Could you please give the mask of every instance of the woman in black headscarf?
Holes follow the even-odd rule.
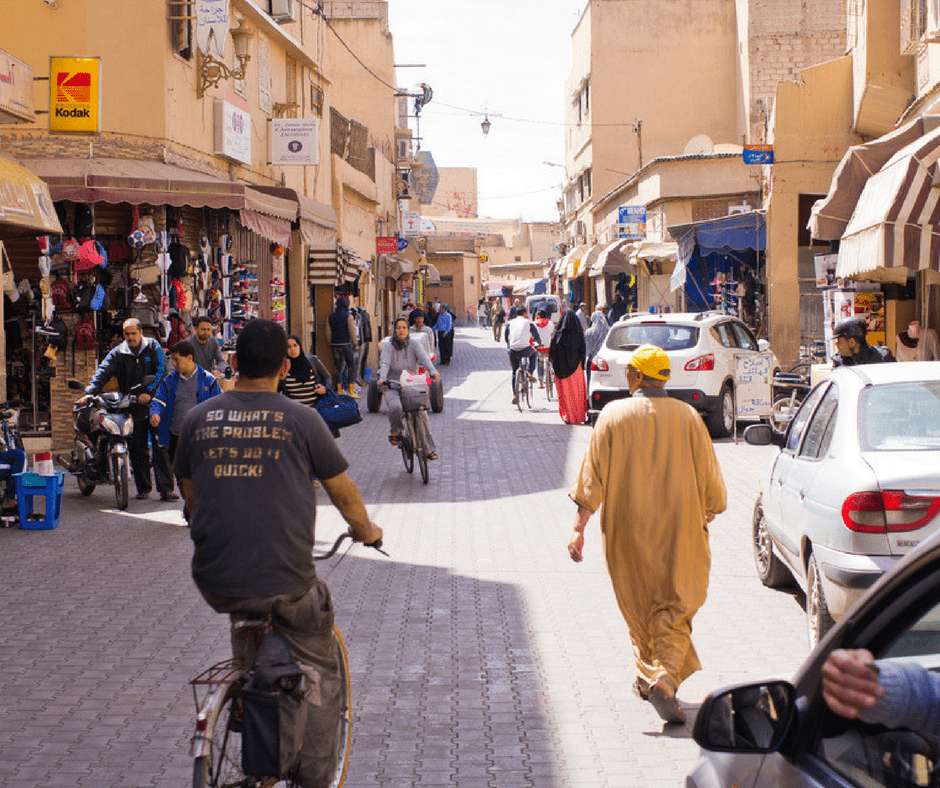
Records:
[[[288,340],[288,357],[290,361],[290,368],[287,375],[279,384],[279,390],[288,397],[310,406],[314,406],[319,399],[326,394],[326,383],[329,378],[329,373],[316,356],[305,356],[299,338],[295,335],[289,335]]]
[[[585,355],[585,344],[584,331],[574,310],[569,308],[562,316],[552,336],[549,355],[553,367],[558,395],[560,417],[567,423],[580,424],[585,421],[587,413],[587,396],[583,366]]]

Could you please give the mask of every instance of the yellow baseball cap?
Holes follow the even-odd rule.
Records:
[[[639,347],[634,353],[628,364],[633,367],[647,377],[660,380],[668,380],[671,373],[670,361],[666,353],[660,348],[650,344],[646,344]]]

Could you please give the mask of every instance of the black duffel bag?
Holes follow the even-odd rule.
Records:
[[[358,405],[355,399],[347,395],[337,394],[327,386],[326,393],[317,400],[314,406],[328,426],[332,429],[336,430],[356,424],[362,421]]]

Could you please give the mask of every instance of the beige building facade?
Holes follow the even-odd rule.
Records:
[[[179,283],[192,293],[193,305],[178,312],[186,324],[199,313],[210,314],[227,340],[234,337],[241,320],[255,315],[279,320],[329,365],[331,358],[323,327],[337,293],[349,292],[353,304],[367,309],[377,327],[384,322],[385,261],[376,256],[375,237],[397,231],[395,98],[392,90],[363,69],[320,18],[294,3],[287,15],[272,16],[263,0],[232,0],[215,5],[227,9],[227,22],[207,42],[196,1],[106,4],[80,0],[53,4],[1,1],[0,47],[31,66],[36,77],[48,75],[51,54],[101,58],[100,129],[91,135],[50,132],[45,114],[35,124],[2,127],[3,150],[42,176],[70,219],[86,205],[94,215],[94,236],[108,243],[128,237],[136,211],[184,245],[190,261]],[[76,375],[86,379],[113,341],[112,315],[120,316],[136,293],[159,304],[167,285],[151,243],[124,264],[110,265],[109,274],[125,292],[113,294],[111,312],[95,315],[99,346],[90,351],[68,350],[65,361],[70,370],[76,354]],[[339,35],[383,81],[394,84],[394,58],[385,2],[326,2],[322,12]],[[304,120],[307,134],[315,124],[316,164],[271,164],[276,122]],[[245,301],[213,311],[211,298],[227,303],[231,273],[216,270],[227,238],[234,266],[257,275],[257,289],[247,288]],[[17,277],[38,280],[35,246],[9,245]],[[50,110],[49,82],[35,82],[36,110]],[[72,403],[63,379],[53,379],[50,399]],[[247,58],[236,58],[236,43],[244,45]],[[213,251],[203,258],[199,247],[206,241]],[[114,30],[135,30],[136,35],[115,35]],[[69,322],[80,316],[64,311]],[[59,424],[64,436],[72,427]]]

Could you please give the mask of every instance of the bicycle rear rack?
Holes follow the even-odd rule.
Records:
[[[234,681],[242,676],[245,671],[241,661],[233,658],[213,665],[188,682],[192,687],[195,704],[198,712],[203,704],[199,696],[199,687],[207,687],[209,692],[216,686]]]

